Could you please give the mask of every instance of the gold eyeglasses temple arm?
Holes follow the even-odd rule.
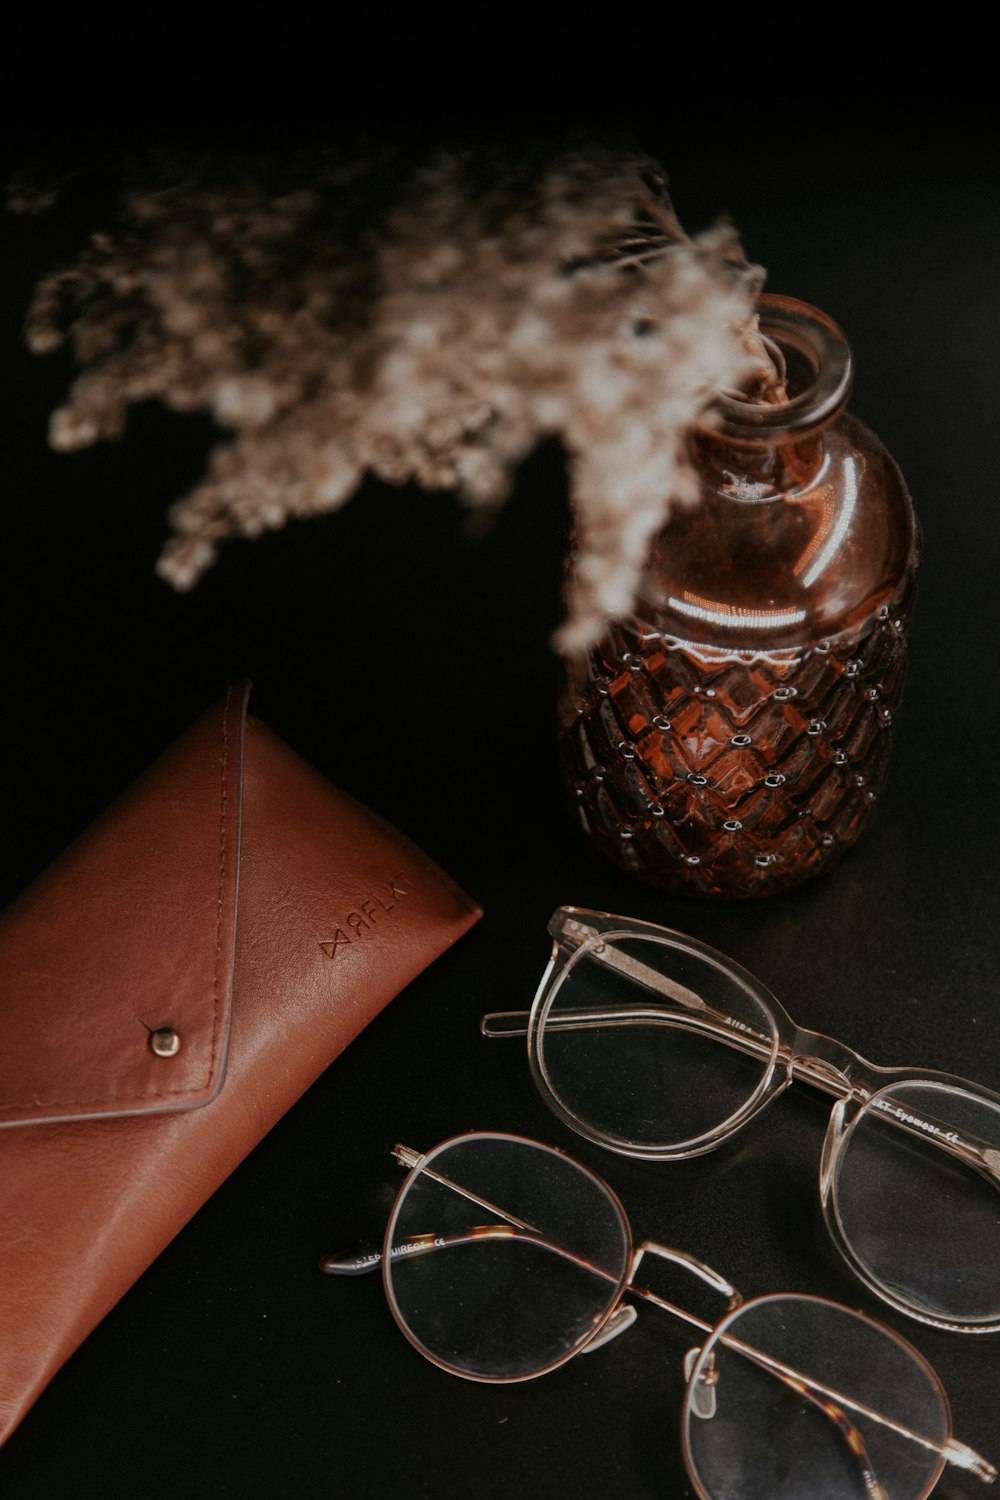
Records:
[[[927,1450],[938,1454],[952,1465],[966,1470],[985,1483],[994,1483],[998,1474],[996,1467],[964,1443],[952,1438],[943,1443],[928,1437],[825,1384],[790,1367],[736,1338],[724,1335],[718,1340],[721,1345],[742,1354],[760,1367],[774,1374],[792,1389],[804,1386],[810,1399],[821,1408],[824,1402],[846,1409],[880,1425]]]
[[[407,1146],[396,1144],[391,1153],[399,1164],[409,1170],[420,1167],[426,1177],[449,1189],[465,1199],[505,1220],[509,1224],[535,1235],[540,1233],[536,1227],[517,1217],[445,1176],[426,1166],[426,1159],[424,1155]]]
[[[723,1346],[737,1351],[777,1377],[790,1389],[808,1397],[846,1436],[851,1426],[838,1409],[847,1408],[944,1457],[948,1463],[966,1470],[985,1483],[993,1483],[997,1477],[997,1469],[968,1446],[954,1439],[941,1444],[832,1389],[735,1338],[722,1336],[719,1341]],[[731,1312],[742,1302],[740,1294],[712,1268],[684,1252],[647,1240],[634,1251],[628,1287],[630,1292],[676,1317],[705,1335],[714,1332],[713,1326],[632,1280],[643,1255],[650,1254],[664,1258],[687,1269],[728,1298]]]
[[[590,1259],[583,1257],[536,1231],[523,1230],[511,1223],[473,1226],[466,1230],[450,1234],[427,1233],[411,1236],[394,1244],[389,1253],[390,1262],[446,1249],[498,1240],[515,1240],[535,1245],[592,1273],[606,1282],[617,1285],[619,1278]],[[363,1245],[344,1252],[335,1252],[322,1257],[319,1268],[327,1274],[355,1276],[368,1273],[380,1267],[385,1259],[383,1251],[371,1245]]]
[[[952,1438],[943,1445],[813,1379],[735,1338],[722,1336],[719,1343],[740,1353],[773,1374],[792,1389],[801,1388],[821,1409],[825,1400],[855,1412],[944,1457],[951,1464],[990,1484],[997,1479],[997,1469],[970,1447]],[[443,1176],[423,1169],[439,1183],[508,1220],[504,1224],[476,1226],[465,1232],[449,1236],[427,1233],[411,1237],[391,1247],[390,1258],[399,1259],[459,1246],[501,1239],[524,1239],[580,1265],[612,1283],[619,1280],[613,1273],[549,1240],[538,1231]],[[633,1281],[644,1255],[655,1255],[682,1267],[728,1298],[731,1311],[743,1300],[734,1287],[712,1268],[691,1255],[653,1241],[644,1241],[634,1250],[624,1288],[708,1335],[714,1331],[711,1325]],[[319,1267],[328,1274],[356,1276],[381,1267],[384,1253],[370,1246],[363,1246],[354,1251],[323,1256]],[[621,1319],[616,1326],[613,1313],[604,1332],[593,1341],[595,1348],[629,1326],[632,1320]],[[406,1165],[417,1166],[424,1159],[410,1148],[396,1146],[393,1154]]]
[[[944,1445],[934,1441],[736,1339],[723,1336],[719,1343],[740,1353],[779,1378],[790,1389],[808,1397],[849,1438],[851,1427],[842,1414],[845,1407],[944,1457],[951,1464],[965,1470],[986,1483],[993,1483],[998,1475],[995,1467],[965,1444],[951,1438]],[[391,1247],[390,1259],[402,1259],[455,1247],[505,1239],[527,1241],[583,1267],[611,1283],[618,1278],[595,1263],[579,1256],[534,1231],[524,1232],[508,1223],[473,1227],[466,1232],[447,1236],[429,1233],[411,1237]],[[652,1254],[683,1267],[729,1299],[730,1311],[742,1301],[738,1292],[712,1268],[684,1252],[646,1240],[633,1253],[626,1289],[707,1335],[713,1331],[712,1326],[632,1280],[644,1255]],[[357,1251],[325,1256],[319,1265],[328,1274],[356,1276],[380,1268],[383,1258],[381,1250],[361,1246]],[[629,1327],[634,1320],[618,1308],[585,1351],[593,1351]]]
[[[373,1244],[363,1242],[352,1248],[329,1253],[320,1259],[319,1269],[327,1274],[349,1276],[365,1275],[380,1269],[384,1258],[382,1250]],[[439,1248],[439,1243],[434,1235],[415,1236],[406,1243],[406,1253],[414,1254]]]
[[[428,1178],[446,1187],[468,1201],[506,1221],[506,1226],[497,1226],[497,1230],[506,1230],[507,1225],[536,1237],[540,1232],[531,1225],[427,1166],[425,1155],[401,1143],[392,1147],[392,1154],[398,1164],[408,1170],[420,1167]],[[379,1268],[383,1260],[382,1251],[375,1246],[365,1244],[345,1252],[337,1252],[324,1256],[320,1262],[320,1268],[328,1274],[359,1275]],[[448,1242],[441,1237],[432,1234],[412,1237],[394,1249],[393,1254],[403,1255],[420,1253],[445,1247]],[[459,1238],[456,1243],[465,1243]]]

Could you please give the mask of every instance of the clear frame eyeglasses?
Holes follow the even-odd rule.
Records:
[[[574,1356],[600,1347],[635,1321],[636,1311],[626,1294],[659,1307],[698,1331],[699,1345],[686,1355],[681,1438],[687,1471],[701,1500],[924,1500],[948,1463],[988,1483],[997,1477],[993,1465],[952,1437],[948,1400],[934,1371],[910,1344],[875,1320],[819,1297],[778,1294],[745,1301],[721,1275],[685,1253],[647,1240],[636,1245],[621,1202],[604,1182],[564,1153],[518,1136],[477,1132],[449,1140],[425,1155],[397,1145],[394,1155],[409,1171],[391,1212],[382,1250],[327,1257],[321,1264],[330,1273],[354,1275],[381,1267],[389,1306],[402,1332],[427,1359],[455,1375],[482,1382],[517,1382],[550,1372]],[[725,1298],[728,1310],[714,1326],[636,1282],[641,1261],[655,1255],[683,1268]]]
[[[603,1146],[632,1157],[674,1161],[710,1151],[744,1127],[797,1078],[835,1098],[819,1166],[820,1197],[828,1231],[852,1270],[885,1303],[929,1325],[960,1332],[1000,1332],[1000,1096],[957,1077],[927,1070],[877,1068],[834,1039],[798,1027],[764,986],[745,970],[705,944],[665,928],[605,913],[564,907],[552,917],[553,953],[530,1011],[499,1012],[482,1018],[486,1037],[527,1036],[531,1075],[550,1108],[574,1131]]]

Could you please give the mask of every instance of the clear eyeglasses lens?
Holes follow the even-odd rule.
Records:
[[[423,1353],[452,1372],[478,1379],[508,1381],[530,1378],[566,1360],[591,1337],[618,1300],[630,1258],[630,1236],[622,1211],[610,1191],[582,1167],[549,1148],[500,1134],[463,1137],[436,1150],[411,1178],[396,1204],[387,1232],[386,1284],[392,1310],[402,1329]]]
[[[886,1087],[865,1106],[844,1144],[833,1188],[833,1202],[839,1229],[860,1270],[886,1293],[924,1316],[971,1326],[1000,1323],[1000,1105],[969,1090],[943,1082],[905,1082]]]
[[[714,1500],[920,1500],[934,1487],[943,1466],[940,1455],[917,1439],[943,1444],[951,1436],[947,1402],[936,1377],[913,1348],[887,1330],[842,1307],[810,1297],[774,1296],[752,1301],[725,1320],[705,1345],[692,1373],[684,1406],[684,1439],[689,1469],[703,1497]]]
[[[556,972],[538,1015],[537,1064],[542,1083],[568,1120],[600,1143],[648,1155],[698,1150],[713,1133],[736,1121],[752,1104],[768,1079],[776,1052],[775,1025],[763,991],[735,966],[721,966],[711,955],[672,938],[618,934],[588,941]]]

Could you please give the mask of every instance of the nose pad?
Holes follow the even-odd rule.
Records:
[[[716,1388],[719,1378],[719,1374],[714,1362],[714,1355],[710,1355],[691,1391],[691,1409],[694,1415],[703,1419],[710,1419],[714,1417],[717,1409]],[[686,1353],[684,1361],[684,1370],[685,1380],[690,1383],[694,1369],[701,1356],[701,1349],[695,1346]]]
[[[590,1353],[602,1347],[632,1326],[637,1316],[637,1310],[633,1304],[622,1304],[611,1317],[595,1338],[585,1345],[581,1352],[585,1354]]]

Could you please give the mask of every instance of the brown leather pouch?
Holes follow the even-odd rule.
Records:
[[[411,844],[316,773],[246,711],[246,692],[233,691],[178,741],[0,918],[0,1441],[6,1438],[62,1363],[244,1156],[375,1014],[480,915],[478,908]]]

